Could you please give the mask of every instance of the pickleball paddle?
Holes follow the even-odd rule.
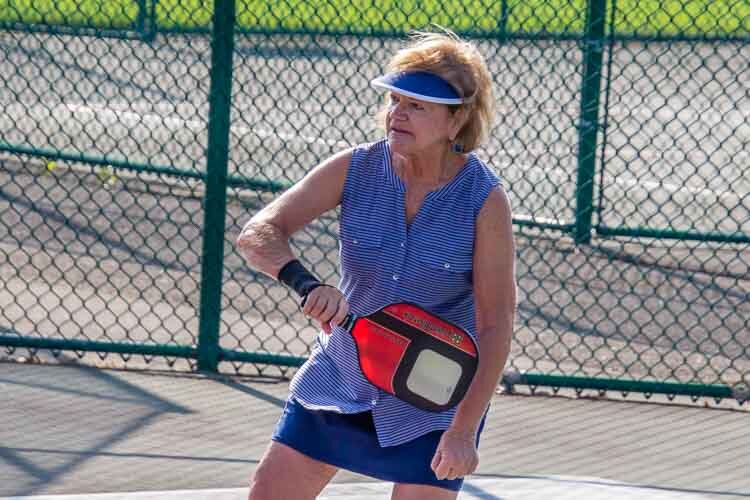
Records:
[[[478,366],[478,349],[475,341],[465,330],[411,303],[394,303],[361,318],[350,314],[340,326],[350,332],[356,343],[360,367],[364,375],[372,384],[404,401],[424,410],[438,412],[448,410],[459,403],[468,389]]]

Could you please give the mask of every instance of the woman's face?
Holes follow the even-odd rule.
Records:
[[[446,105],[422,101],[393,92],[391,91],[386,116],[386,129],[389,145],[393,151],[405,155],[416,154],[432,148],[448,147],[451,137],[455,135],[456,117]]]

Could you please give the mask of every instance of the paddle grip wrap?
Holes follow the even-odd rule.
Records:
[[[349,313],[345,318],[339,325],[339,327],[340,327],[347,331],[350,331],[353,326],[356,319],[356,318],[353,314]]]
[[[279,272],[278,276],[278,280],[293,289],[298,295],[304,299],[311,291],[319,286],[324,285],[296,259],[294,259],[283,266]]]

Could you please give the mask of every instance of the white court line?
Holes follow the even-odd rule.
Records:
[[[114,119],[127,125],[133,126],[145,124],[163,126],[173,131],[186,128],[193,131],[204,131],[208,125],[205,121],[168,116],[150,112],[141,113],[128,110],[121,110],[100,105],[91,104],[63,103],[63,107],[74,113],[80,113],[98,115]],[[350,145],[343,141],[324,139],[317,137],[271,131],[243,126],[231,126],[230,130],[239,136],[244,135],[255,135],[262,138],[275,137],[290,141],[300,141],[311,144],[319,144],[330,146],[348,147]]]
[[[55,108],[63,107],[74,114],[96,115],[130,126],[146,125],[150,126],[165,127],[172,131],[184,129],[195,131],[204,131],[208,125],[204,121],[164,115],[157,112],[137,112],[126,109],[119,109],[115,107],[92,104],[64,103]],[[662,190],[675,194],[680,193],[717,200],[726,199],[736,200],[741,197],[740,193],[708,189],[655,181],[643,180],[635,178],[615,177],[614,182],[627,188],[638,187],[653,191]],[[235,125],[230,128],[237,136],[252,135],[262,138],[274,137],[287,141],[300,141],[310,144],[320,144],[332,147],[350,147],[350,144],[340,140],[328,140],[322,138]],[[559,167],[542,167],[534,165],[527,165],[518,169],[526,173],[537,173],[541,179],[548,178],[552,182],[554,177],[565,180],[571,180],[571,173]]]
[[[686,98],[685,102],[670,102],[655,110],[644,102],[639,106],[635,107],[619,104],[609,104],[606,115],[608,119],[638,118],[644,120],[657,119],[664,121],[678,120],[678,116],[688,109],[688,103]],[[567,117],[578,118],[577,114],[580,110],[580,105],[578,101],[568,101],[561,106],[559,102],[552,100],[552,103],[498,102],[494,110],[500,114],[511,115],[526,110],[530,114],[543,112],[552,117],[558,116],[562,110],[569,108],[575,111],[576,115],[565,114]],[[705,120],[709,118],[711,122],[720,123],[734,127],[747,124],[750,119],[750,107],[739,106],[736,102],[732,102],[732,106],[727,105],[722,109],[712,108],[695,110]]]
[[[483,499],[526,500],[566,499],[573,500],[589,499],[604,500],[631,500],[635,498],[642,500],[701,500],[710,498],[694,492],[673,490],[659,487],[624,483],[596,478],[554,476],[467,479],[459,496],[459,500]],[[20,497],[5,497],[0,500],[246,500],[248,488],[158,491],[77,495],[51,495]],[[390,498],[391,484],[384,482],[361,482],[359,483],[334,483],[325,488],[318,498],[322,500],[344,499],[351,500],[385,500]]]
[[[653,191],[664,190],[670,191],[674,193],[686,192],[692,195],[709,198],[718,199],[728,198],[735,199],[739,199],[741,194],[727,191],[716,191],[709,189],[692,187],[653,181],[647,181],[632,179],[615,178],[615,183],[630,186],[637,185],[642,186],[647,190]]]
[[[644,191],[667,191],[673,194],[684,193],[698,197],[702,197],[712,199],[730,199],[734,200],[741,197],[740,193],[728,191],[719,191],[706,188],[700,188],[687,186],[666,182],[643,180],[634,177],[614,176],[614,183],[625,186],[627,190],[632,191],[631,188],[643,188]],[[548,168],[535,165],[530,165],[519,169],[526,173],[534,172],[537,176],[535,180],[546,179],[553,183],[558,180],[569,181],[573,181],[574,173],[569,172],[557,167]]]

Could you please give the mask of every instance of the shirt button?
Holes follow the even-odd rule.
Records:
[[[405,245],[404,241],[403,243],[402,241],[400,244],[400,248],[401,247],[403,248]]]
[[[354,239],[353,241],[352,239],[353,244],[358,244],[358,240]]]
[[[392,276],[393,280],[398,280],[399,278],[400,277],[396,274],[395,274]]]
[[[445,269],[449,269],[450,268],[450,264],[449,263],[445,263],[444,266]]]

